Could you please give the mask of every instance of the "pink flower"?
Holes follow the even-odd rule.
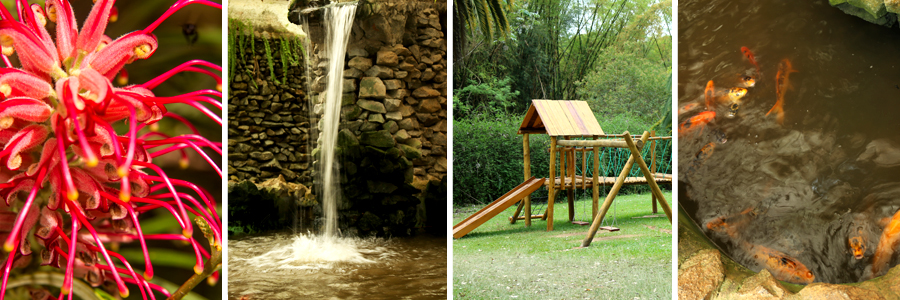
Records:
[[[155,299],[154,291],[168,297],[170,292],[148,281],[154,275],[146,240],[180,240],[190,244],[196,257],[195,273],[216,276],[221,254],[221,223],[212,194],[188,181],[170,178],[152,159],[172,151],[181,153],[183,167],[187,165],[187,151],[194,151],[221,176],[221,167],[203,149],[211,149],[221,156],[221,143],[211,141],[200,135],[188,120],[167,110],[167,104],[181,103],[195,108],[221,126],[221,116],[208,107],[221,111],[221,66],[204,61],[189,61],[143,84],[118,87],[112,83],[116,77],[127,78],[122,67],[136,60],[150,58],[159,46],[153,32],[168,16],[189,4],[196,3],[221,9],[221,5],[205,0],[179,0],[151,25],[113,40],[103,34],[110,20],[119,17],[113,0],[97,0],[79,32],[69,0],[47,0],[44,6],[16,0],[17,21],[5,7],[0,7],[0,57],[7,68],[0,68],[0,146],[0,234],[3,244],[0,299],[4,297],[12,268],[27,264],[33,254],[28,235],[33,234],[43,250],[39,254],[42,264],[60,268],[65,276],[58,298],[71,297],[73,279],[77,277],[94,286],[113,281],[122,297],[129,295],[129,285],[138,287],[143,298]],[[213,77],[219,83],[215,89],[202,90],[171,97],[157,97],[151,90],[179,72],[197,72]],[[142,234],[139,216],[149,211],[159,211],[173,215],[183,234]],[[144,254],[144,271],[140,275],[125,258],[108,248],[111,244],[139,242]],[[164,118],[171,118],[187,125],[193,133],[175,136],[143,129]],[[194,237],[195,222],[209,241],[209,251]],[[55,39],[46,29],[48,21],[56,23]],[[14,68],[8,56],[17,56],[20,66]],[[117,122],[128,130],[115,130]]]

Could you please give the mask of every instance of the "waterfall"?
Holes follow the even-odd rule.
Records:
[[[342,96],[343,92],[343,73],[345,62],[346,49],[356,9],[356,4],[327,7],[324,12],[326,37],[325,41],[328,64],[324,109],[322,118],[319,144],[320,156],[318,173],[322,184],[323,213],[325,218],[324,236],[333,237],[337,235],[337,204],[340,199],[340,177],[338,164],[335,157],[335,148],[337,141]]]

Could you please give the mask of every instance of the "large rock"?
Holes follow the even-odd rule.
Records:
[[[413,91],[412,95],[417,98],[429,98],[438,97],[441,95],[438,91],[426,86],[422,86]]]
[[[377,131],[373,131],[363,132],[360,136],[360,144],[370,145],[381,148],[386,148],[393,147],[395,144],[394,138],[388,130],[381,130]]]
[[[392,51],[386,51],[377,51],[377,58],[376,63],[380,65],[391,66],[395,66],[399,64],[399,58],[397,54]]]
[[[380,102],[371,100],[362,99],[362,100],[357,101],[357,105],[362,108],[366,110],[378,113],[386,113],[387,111],[384,104]]]
[[[365,77],[360,81],[359,88],[359,98],[369,98],[384,99],[386,96],[386,89],[384,84],[380,78],[376,77]]]
[[[363,57],[353,57],[347,64],[347,65],[356,69],[363,72],[366,72],[373,64],[371,59]]]
[[[720,258],[720,252],[713,250],[701,250],[692,257],[688,259],[679,267],[678,274],[678,299],[706,299],[718,286],[724,280],[724,268]]]

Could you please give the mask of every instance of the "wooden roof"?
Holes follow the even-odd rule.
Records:
[[[528,110],[519,129],[518,134],[524,134],[545,133],[551,136],[585,136],[604,135],[603,131],[596,119],[593,113],[585,101],[564,100],[532,100],[532,104]]]

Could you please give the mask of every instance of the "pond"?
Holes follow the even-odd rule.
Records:
[[[678,81],[679,123],[685,126],[679,133],[679,174],[680,202],[709,238],[735,260],[756,272],[766,267],[776,278],[795,283],[824,282],[835,283],[856,282],[880,275],[900,261],[895,252],[898,234],[885,234],[885,227],[900,221],[900,54],[900,30],[868,23],[830,6],[827,1],[762,1],[679,1]],[[742,98],[738,90],[728,90],[735,87],[747,89]],[[751,87],[745,80],[748,76],[756,81]]]
[[[229,299],[447,299],[447,238],[422,235],[413,237],[385,239],[337,238],[330,240],[324,237],[279,233],[233,239],[229,241],[228,275],[229,281]]]

